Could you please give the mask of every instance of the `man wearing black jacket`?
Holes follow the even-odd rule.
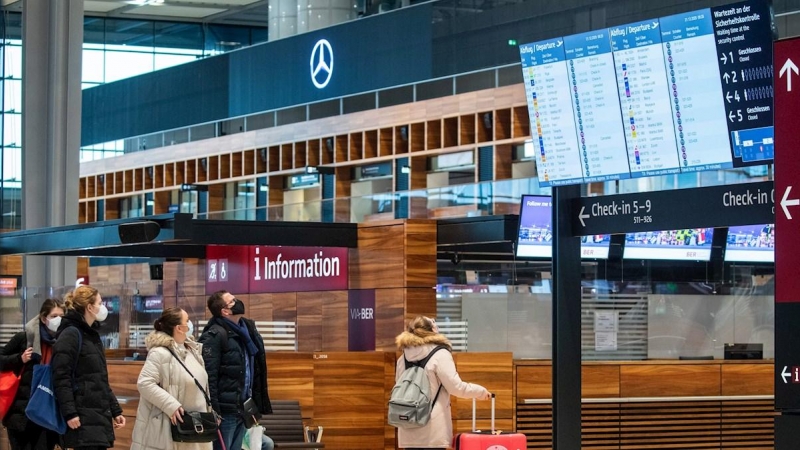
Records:
[[[253,321],[243,317],[245,310],[244,304],[227,291],[219,291],[208,297],[207,306],[213,317],[205,327],[199,340],[203,345],[202,352],[209,382],[209,393],[214,410],[221,415],[220,430],[225,443],[225,448],[230,450],[241,449],[245,431],[243,415],[245,401],[252,398],[261,414],[270,414],[272,410],[267,389],[267,372],[263,340],[257,330]],[[214,450],[222,450],[219,441],[214,440]]]

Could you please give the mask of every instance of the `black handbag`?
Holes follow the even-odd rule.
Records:
[[[195,383],[203,394],[211,412],[195,411],[185,411],[182,417],[183,422],[178,421],[177,424],[171,424],[171,432],[173,441],[195,443],[212,442],[219,437],[218,427],[219,419],[217,414],[213,411],[209,397],[206,391],[199,383],[183,362],[172,350],[168,348],[169,351],[193,379]]]
[[[262,417],[255,402],[252,398],[249,398],[244,402],[243,407],[242,416],[245,427],[248,429],[258,424],[258,420]]]

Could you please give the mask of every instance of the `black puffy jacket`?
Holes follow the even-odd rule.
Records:
[[[245,360],[246,354],[245,345],[237,332],[232,329],[233,325],[228,319],[213,317],[205,327],[199,340],[203,345],[202,353],[209,381],[209,392],[214,410],[221,414],[236,414],[242,411],[242,394],[245,388]],[[272,414],[272,409],[268,394],[266,359],[263,341],[252,320],[243,319],[256,346],[258,351],[254,358],[254,365],[252,397],[262,414]]]
[[[13,370],[17,375],[24,368],[15,398],[10,408],[2,422],[5,427],[17,431],[24,431],[28,421],[25,411],[31,394],[31,389],[33,368],[34,364],[32,362],[25,365],[22,363],[21,356],[28,346],[27,341],[26,332],[22,331],[15,334],[12,338],[0,351],[0,371],[6,371]]]
[[[63,416],[67,421],[77,416],[81,422],[81,426],[74,430],[68,427],[64,440],[66,448],[87,446],[112,447],[115,439],[113,428],[113,418],[122,414],[122,410],[109,385],[104,347],[96,328],[100,324],[90,327],[78,312],[71,310],[63,317],[53,352],[51,363],[53,374],[53,386]],[[82,334],[82,344],[79,340],[76,330]]]

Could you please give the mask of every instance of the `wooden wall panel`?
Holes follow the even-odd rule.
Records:
[[[605,365],[591,366],[583,365],[582,370],[581,390],[583,398],[602,398],[619,397],[620,391],[620,367],[616,365]]]
[[[405,258],[404,243],[404,227],[402,222],[398,222],[378,225],[374,224],[360,224],[358,230],[358,250],[350,253],[351,257],[349,281],[349,287],[353,289],[386,288],[403,287]]]
[[[405,287],[432,287],[436,285],[436,256],[437,228],[436,221],[430,220],[418,220],[408,219],[405,225],[405,249],[406,253],[405,264]]]
[[[164,296],[186,296],[205,295],[205,283],[206,279],[205,264],[205,260],[188,258],[181,261],[168,261],[163,264]],[[177,280],[177,283],[172,281]]]
[[[320,293],[322,298],[322,318],[321,322],[322,342],[321,351],[339,351],[344,352],[348,351],[348,291],[334,291]],[[298,298],[301,294],[302,293],[298,293]]]
[[[255,321],[273,321],[273,306],[271,301],[270,294],[251,294],[249,297],[249,306],[247,309],[247,317]]]
[[[512,352],[492,353],[457,353],[453,355],[459,375],[463,381],[482,385],[496,395],[496,418],[512,420],[515,402],[513,396],[513,356]],[[453,411],[453,419],[458,420],[466,420],[471,419],[472,403],[471,399],[463,399],[452,397]],[[477,407],[477,418],[490,418],[491,405],[490,401],[479,401]]]
[[[427,288],[412,288],[406,289],[406,320],[416,317],[418,315],[423,315],[431,317],[436,317],[436,291],[429,287]]]
[[[297,293],[292,292],[288,293],[264,294],[269,295],[272,304],[273,316],[272,320],[279,321],[289,321],[297,323],[297,316],[298,304]]]
[[[774,395],[774,366],[771,364],[723,364],[721,367],[721,395],[725,396],[742,395]]]
[[[720,376],[721,372],[719,364],[689,364],[685,365],[677,364],[625,365],[620,367],[620,397],[657,397],[680,396],[720,396]]]
[[[377,289],[375,293],[376,298],[375,319],[375,327],[376,331],[375,342],[376,346],[375,350],[382,351],[392,352],[396,351],[395,337],[403,331],[404,327],[404,289]]]
[[[22,255],[6,255],[4,256],[0,256],[0,274],[5,275],[11,275],[22,276]]]
[[[581,387],[583,398],[601,398],[618,397],[620,390],[620,368],[616,365],[584,365],[581,370],[582,374]],[[527,399],[550,399],[552,395],[552,369],[550,365],[544,366],[517,366],[516,383],[516,402],[520,403]]]
[[[323,347],[323,337],[322,322],[323,302],[322,297],[319,293],[313,292],[302,292],[297,294],[297,329],[296,333],[298,342],[298,351],[305,352],[320,351]]]
[[[373,450],[385,447],[386,435],[386,411],[385,392],[387,361],[383,352],[328,352],[315,354],[314,369],[314,423],[324,427],[324,440],[327,448],[338,449],[360,449]]]
[[[313,417],[314,413],[314,361],[312,353],[277,352],[267,352],[268,391],[271,399],[286,400],[299,400],[304,417]]]

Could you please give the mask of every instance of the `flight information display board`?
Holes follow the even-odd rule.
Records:
[[[766,2],[755,0],[521,45],[520,51],[540,185],[553,186],[706,170],[715,170],[771,162],[773,154],[772,98],[772,14]]]

